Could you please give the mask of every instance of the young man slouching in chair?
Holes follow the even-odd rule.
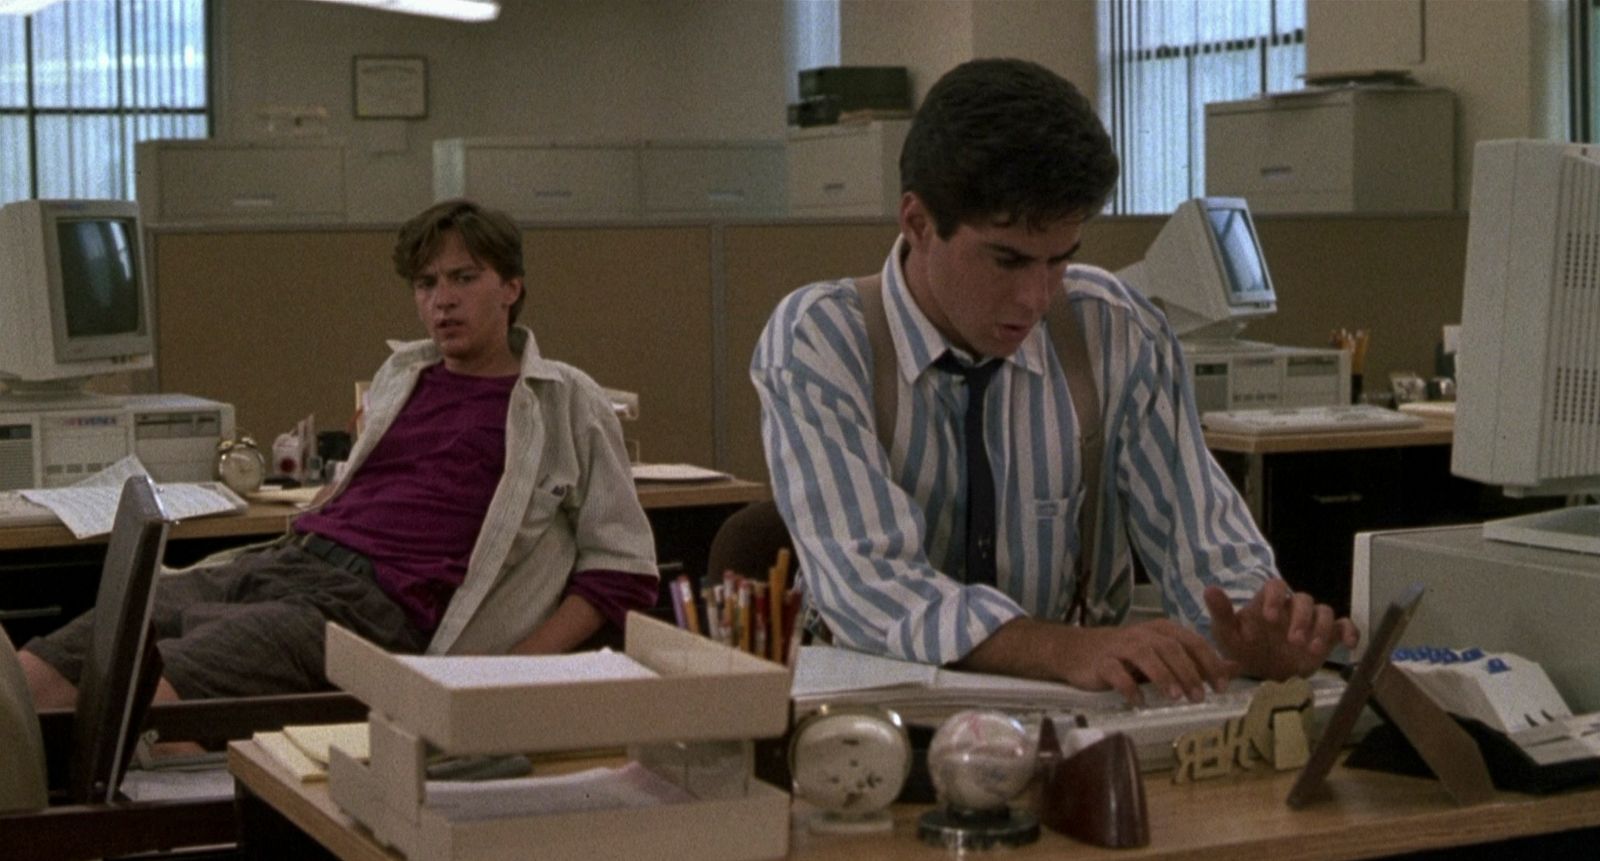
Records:
[[[372,379],[365,426],[343,477],[276,542],[214,557],[192,569],[160,578],[153,621],[164,668],[156,699],[190,699],[295,693],[324,689],[324,623],[333,621],[394,652],[439,654],[552,653],[571,650],[609,624],[620,627],[627,611],[652,606],[658,593],[652,534],[634,489],[617,419],[603,390],[581,370],[540,356],[531,330],[515,324],[525,296],[521,233],[506,215],[457,199],[436,204],[403,225],[393,254],[397,273],[408,282],[428,339],[400,344]],[[39,708],[72,707],[92,620],[87,613],[56,632],[26,643],[19,659]]]

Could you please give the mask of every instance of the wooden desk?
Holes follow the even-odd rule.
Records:
[[[1303,811],[1291,811],[1284,802],[1295,773],[1247,776],[1173,787],[1164,774],[1148,775],[1146,786],[1151,824],[1151,845],[1140,849],[1111,850],[1092,847],[1047,831],[1036,844],[995,855],[1009,859],[1177,859],[1337,861],[1478,844],[1600,826],[1600,788],[1544,797],[1502,794],[1489,804],[1464,808],[1453,806],[1435,781],[1339,769],[1329,778],[1330,797]],[[251,741],[232,743],[228,763],[239,787],[247,842],[272,835],[283,819],[344,861],[377,861],[403,857],[382,849],[332,803],[325,784],[303,784],[291,778]],[[799,859],[938,859],[952,853],[917,842],[916,819],[925,807],[904,806],[897,809],[894,833],[868,836],[814,835],[804,828],[804,816],[795,815],[789,857]]]
[[[78,540],[61,524],[0,528],[0,618],[16,643],[48,631],[93,605],[106,536]],[[639,498],[649,517],[656,542],[657,558],[664,572],[703,572],[712,538],[724,519],[747,503],[769,498],[767,485],[735,478],[704,482],[647,482],[636,485]],[[217,550],[283,534],[297,509],[288,504],[252,503],[244,514],[187,519],[171,527],[166,560],[172,567],[190,564]],[[7,619],[8,611],[20,611],[23,617]]]
[[[678,508],[732,505],[739,506],[769,498],[770,493],[766,484],[734,478],[705,482],[671,482],[649,481],[636,483],[636,489],[642,505],[649,512]]]
[[[1205,442],[1243,495],[1257,524],[1273,547],[1280,571],[1292,586],[1310,592],[1342,614],[1348,613],[1354,535],[1359,531],[1419,527],[1481,521],[1491,517],[1547,506],[1548,502],[1510,502],[1492,488],[1451,475],[1450,464],[1453,422],[1447,418],[1425,418],[1422,426],[1408,429],[1259,435],[1206,431]]]
[[[768,498],[769,493],[765,484],[736,479],[706,482],[642,482],[635,486],[642,505],[647,511],[745,504]],[[287,530],[289,520],[298,510],[294,506],[280,503],[251,503],[244,514],[188,519],[175,524],[170,531],[168,539],[178,541],[201,538],[247,538],[280,534]],[[105,536],[77,540],[64,525],[57,523],[43,525],[0,527],[0,551],[105,543]]]
[[[252,503],[242,515],[225,515],[188,519],[175,524],[169,532],[169,541],[182,541],[192,539],[265,537],[283,533],[287,529],[288,519],[296,510],[287,504]],[[62,523],[22,526],[0,528],[0,550],[34,549],[80,545],[104,545],[107,535],[78,540]]]

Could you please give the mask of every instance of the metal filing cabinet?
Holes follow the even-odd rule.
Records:
[[[791,214],[796,215],[831,216],[893,216],[898,212],[900,193],[899,156],[910,123],[904,119],[857,124],[822,126],[791,130],[788,139],[788,187]]]
[[[1306,91],[1206,105],[1205,160],[1206,194],[1244,197],[1254,212],[1440,211],[1455,208],[1454,98],[1446,89],[1401,86],[1366,86]]]
[[[636,217],[640,208],[639,172],[636,148],[630,144],[594,144],[568,145],[518,138],[457,138],[434,141],[434,182],[436,199],[467,197],[489,207],[501,210],[518,220],[598,220]]]
[[[136,145],[137,195],[142,215],[148,224],[195,222],[224,223],[274,222],[289,223],[337,223],[347,219],[346,147],[340,140],[288,141],[182,140],[147,140]]]

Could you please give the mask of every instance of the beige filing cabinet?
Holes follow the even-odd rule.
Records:
[[[1314,90],[1206,105],[1205,173],[1207,195],[1244,197],[1254,212],[1441,211],[1455,207],[1454,98],[1448,90],[1421,87],[1375,86]]]
[[[340,140],[290,141],[184,140],[148,140],[136,144],[136,194],[144,219],[151,224],[196,222],[221,223],[275,222],[336,223],[347,219],[346,145]]]
[[[507,212],[518,220],[628,220],[640,218],[708,218],[724,215],[774,215],[783,212],[784,150],[777,141],[660,141],[618,143],[560,144],[520,138],[459,138],[434,142],[434,181],[436,198],[467,197]]]
[[[899,156],[910,123],[909,119],[795,129],[788,136],[788,188],[791,213],[795,215],[838,216],[892,216],[897,213],[900,194]]]
[[[649,218],[672,217],[714,217],[720,215],[781,215],[785,209],[785,150],[781,141],[682,142],[676,141],[648,141],[639,149],[643,215]]]
[[[434,142],[434,182],[436,199],[469,197],[484,205],[505,211],[517,220],[588,220],[636,217],[639,210],[639,178],[637,150],[630,144],[556,144],[519,138],[453,138]]]

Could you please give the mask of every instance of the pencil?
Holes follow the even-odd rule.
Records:
[[[687,629],[687,621],[685,617],[683,601],[680,596],[679,582],[675,580],[668,584],[669,594],[671,601],[677,626],[682,629]]]
[[[701,630],[693,588],[687,575],[680,575],[677,582],[680,592],[683,611],[687,624],[687,629],[693,633],[700,634]]]
[[[786,602],[788,574],[790,555],[788,548],[780,548],[777,553],[776,562],[769,574],[768,594],[770,610],[769,614],[770,634],[768,638],[771,650],[771,657],[775,660],[781,660],[781,650],[784,639],[784,614],[782,610]]]

